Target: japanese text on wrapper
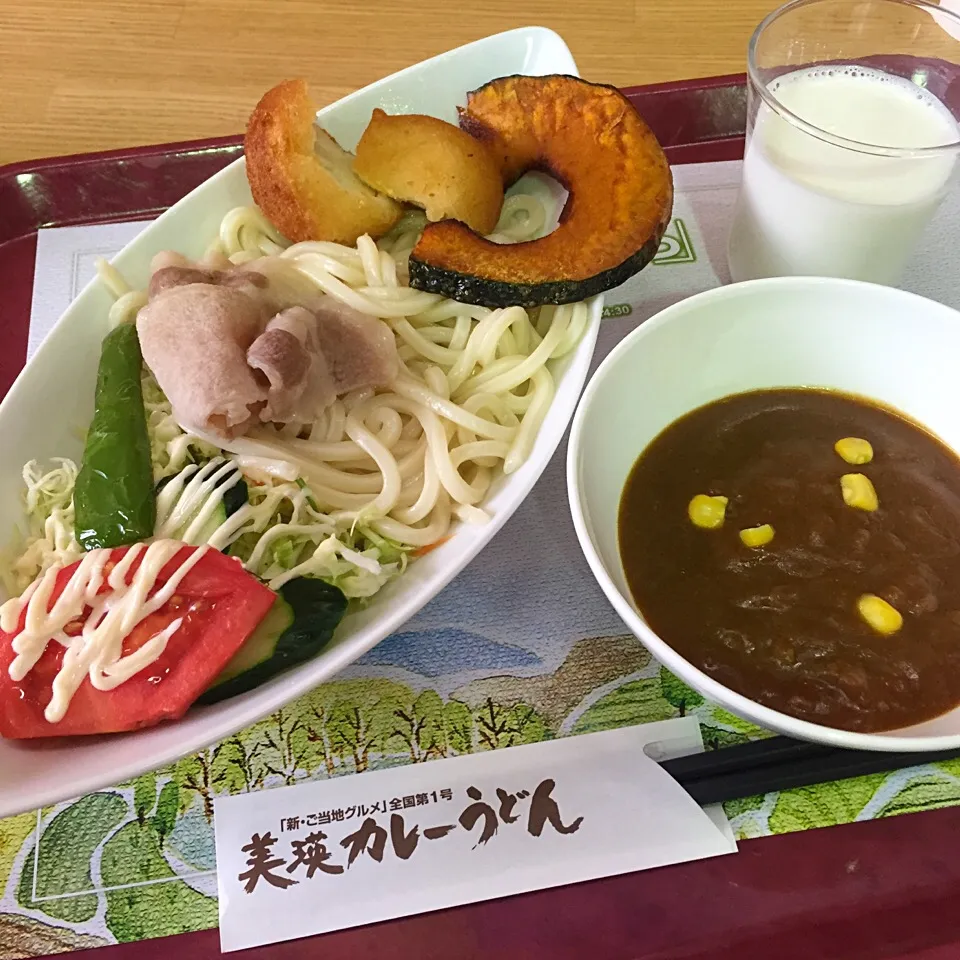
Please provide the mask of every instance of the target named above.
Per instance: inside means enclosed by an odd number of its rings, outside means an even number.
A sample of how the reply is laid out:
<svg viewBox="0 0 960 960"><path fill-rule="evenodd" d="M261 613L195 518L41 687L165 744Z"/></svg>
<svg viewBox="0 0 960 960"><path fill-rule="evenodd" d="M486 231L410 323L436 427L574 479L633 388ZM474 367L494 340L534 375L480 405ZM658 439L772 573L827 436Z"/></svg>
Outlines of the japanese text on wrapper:
<svg viewBox="0 0 960 960"><path fill-rule="evenodd" d="M489 801L476 786L466 787L462 805L445 806L454 801L454 791L448 788L322 812L281 818L278 834L309 831L305 836L287 839L272 832L254 833L241 851L246 855L246 869L237 876L247 894L252 894L261 883L283 890L321 874L329 876L340 876L364 855L380 864L389 853L402 862L413 856L420 843L438 841L458 830L465 831L474 839L472 851L487 845L501 828L526 830L532 837L540 837L547 826L560 835L576 834L583 821L582 815L565 821L554 793L556 782L546 777L533 790L496 788ZM341 828L337 824L361 820ZM329 833L315 828L328 825ZM413 808L413 815L401 812Z"/></svg>

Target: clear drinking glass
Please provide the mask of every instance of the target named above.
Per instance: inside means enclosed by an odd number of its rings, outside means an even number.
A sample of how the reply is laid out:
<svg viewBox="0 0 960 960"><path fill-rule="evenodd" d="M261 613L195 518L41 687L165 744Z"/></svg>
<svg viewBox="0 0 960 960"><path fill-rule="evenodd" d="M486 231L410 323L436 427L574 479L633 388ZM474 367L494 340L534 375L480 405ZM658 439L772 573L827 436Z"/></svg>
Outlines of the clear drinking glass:
<svg viewBox="0 0 960 960"><path fill-rule="evenodd" d="M916 243L953 180L960 141L960 15L927 0L793 0L767 17L756 30L748 47L748 115L743 177L728 245L728 261L733 281L786 274L846 277L896 285Z"/></svg>

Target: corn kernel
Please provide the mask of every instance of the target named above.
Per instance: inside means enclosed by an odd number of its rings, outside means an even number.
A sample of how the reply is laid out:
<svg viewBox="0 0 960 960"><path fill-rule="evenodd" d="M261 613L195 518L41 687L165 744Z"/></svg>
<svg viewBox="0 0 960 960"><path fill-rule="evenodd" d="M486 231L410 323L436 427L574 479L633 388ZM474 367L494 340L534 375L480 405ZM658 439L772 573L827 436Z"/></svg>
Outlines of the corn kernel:
<svg viewBox="0 0 960 960"><path fill-rule="evenodd" d="M846 437L837 441L834 448L837 454L845 461L850 464L859 465L870 463L873 458L873 447L866 439L851 437Z"/></svg>
<svg viewBox="0 0 960 960"><path fill-rule="evenodd" d="M740 539L744 545L751 548L755 548L763 546L769 543L773 540L775 532L773 527L769 524L764 524L751 528L747 528L740 530L739 535Z"/></svg>
<svg viewBox="0 0 960 960"><path fill-rule="evenodd" d="M843 499L845 504L854 508L870 512L876 511L879 505L876 490L868 477L862 474L846 474L841 477L841 487Z"/></svg>
<svg viewBox="0 0 960 960"><path fill-rule="evenodd" d="M870 594L864 594L858 599L857 606L859 612L864 621L877 632L885 636L891 635L897 632L903 625L903 618L899 611L881 597Z"/></svg>
<svg viewBox="0 0 960 960"><path fill-rule="evenodd" d="M705 529L715 529L721 527L724 521L726 507L729 499L723 496L711 496L699 494L692 498L688 505L688 516L695 526Z"/></svg>

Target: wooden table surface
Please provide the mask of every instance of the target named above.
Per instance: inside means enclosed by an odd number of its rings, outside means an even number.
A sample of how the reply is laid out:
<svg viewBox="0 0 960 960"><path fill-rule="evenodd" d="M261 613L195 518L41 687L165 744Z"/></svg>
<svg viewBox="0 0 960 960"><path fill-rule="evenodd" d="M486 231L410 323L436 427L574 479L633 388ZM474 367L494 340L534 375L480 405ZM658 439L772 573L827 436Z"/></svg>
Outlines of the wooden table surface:
<svg viewBox="0 0 960 960"><path fill-rule="evenodd" d="M390 73L448 49L506 29L533 24L549 26L565 37L585 78L623 86L741 71L750 32L777 0L485 0L464 4L443 0L119 0L0 0L0 164L30 158L238 133L261 93L284 77L305 75L322 105Z"/></svg>

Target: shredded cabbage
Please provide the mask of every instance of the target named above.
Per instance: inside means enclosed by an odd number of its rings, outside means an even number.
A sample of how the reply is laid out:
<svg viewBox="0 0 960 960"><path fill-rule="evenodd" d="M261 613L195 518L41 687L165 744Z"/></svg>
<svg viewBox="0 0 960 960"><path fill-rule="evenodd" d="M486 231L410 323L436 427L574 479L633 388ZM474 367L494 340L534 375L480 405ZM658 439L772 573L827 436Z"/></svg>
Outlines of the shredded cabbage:
<svg viewBox="0 0 960 960"><path fill-rule="evenodd" d="M306 483L299 479L296 483L276 481L248 486L248 503L231 515L211 535L208 542L218 549L225 549L242 560L245 567L276 589L296 576L313 576L335 584L350 598L372 597L386 582L405 570L409 551L397 543L378 536L372 531L322 512L318 507Z"/></svg>
<svg viewBox="0 0 960 960"><path fill-rule="evenodd" d="M358 522L322 513L303 478L291 481L273 475L259 463L248 463L241 457L231 457L248 482L248 503L227 518L208 538L209 545L241 558L245 567L275 589L296 576L318 577L339 587L347 597L364 600L406 569L410 549L379 535ZM0 559L0 575L9 594L19 594L53 564L69 565L84 553L75 536L73 498L78 466L70 459L55 459L48 468L33 460L23 468L27 536L19 538L16 548ZM171 477L225 455L214 445L183 430L174 419L171 406L151 374L145 373L142 386L155 480ZM191 516L200 511L202 504L191 505Z"/></svg>
<svg viewBox="0 0 960 960"><path fill-rule="evenodd" d="M10 595L17 595L54 564L68 565L80 557L83 551L75 536L73 494L78 468L71 459L55 458L49 467L43 467L35 459L24 466L22 473L25 488L23 494L27 528L25 537L18 537L13 559L4 556L4 562L0 563L5 588Z"/></svg>
<svg viewBox="0 0 960 960"><path fill-rule="evenodd" d="M173 417L172 407L151 373L145 371L142 381L142 389L155 481L179 473L186 465L203 462L219 455L220 451L214 446L183 430Z"/></svg>

